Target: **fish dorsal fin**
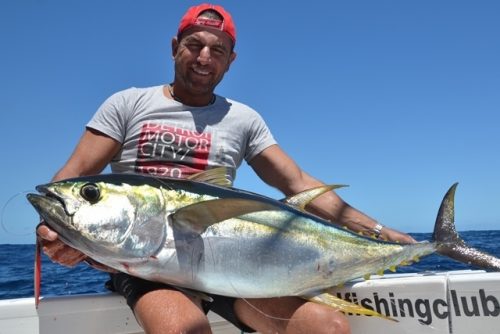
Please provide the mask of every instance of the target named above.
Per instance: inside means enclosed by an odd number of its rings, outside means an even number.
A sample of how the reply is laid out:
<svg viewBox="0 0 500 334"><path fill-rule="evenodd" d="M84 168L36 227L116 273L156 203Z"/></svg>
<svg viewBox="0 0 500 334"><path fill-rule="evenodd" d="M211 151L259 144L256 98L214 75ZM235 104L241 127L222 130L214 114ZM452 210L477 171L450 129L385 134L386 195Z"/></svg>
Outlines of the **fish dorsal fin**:
<svg viewBox="0 0 500 334"><path fill-rule="evenodd" d="M298 208L304 211L306 206L312 201L323 194L329 191L339 188L345 187L348 185L325 185L306 190L299 193L286 198L282 201L285 203Z"/></svg>
<svg viewBox="0 0 500 334"><path fill-rule="evenodd" d="M224 167L217 167L198 173L192 175L187 178L192 181L209 183L225 187L230 187L232 184L231 180L228 177L228 168Z"/></svg>
<svg viewBox="0 0 500 334"><path fill-rule="evenodd" d="M228 219L255 212L270 210L279 210L280 208L271 204L254 200L239 198L226 198L222 199L218 199L205 201L189 205L177 210L172 216L172 221L175 226L186 231L195 232L200 234L204 232L206 228L212 225Z"/></svg>
<svg viewBox="0 0 500 334"><path fill-rule="evenodd" d="M343 312L348 313L379 317L384 319L393 321L398 322L398 320L384 315L375 311L342 299L335 296L329 293L325 292L316 295L302 296L302 298L318 304L320 304L336 308Z"/></svg>

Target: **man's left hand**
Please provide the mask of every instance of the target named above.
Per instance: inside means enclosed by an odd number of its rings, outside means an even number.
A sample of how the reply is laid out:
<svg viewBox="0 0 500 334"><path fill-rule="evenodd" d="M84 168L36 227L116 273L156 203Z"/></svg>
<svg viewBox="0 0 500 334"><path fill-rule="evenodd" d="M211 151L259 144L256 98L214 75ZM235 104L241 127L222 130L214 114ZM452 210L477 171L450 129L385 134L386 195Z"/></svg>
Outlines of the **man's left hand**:
<svg viewBox="0 0 500 334"><path fill-rule="evenodd" d="M404 244L416 243L417 241L409 235L392 229L388 227L384 226L381 231L379 238L385 240L394 242L398 242Z"/></svg>

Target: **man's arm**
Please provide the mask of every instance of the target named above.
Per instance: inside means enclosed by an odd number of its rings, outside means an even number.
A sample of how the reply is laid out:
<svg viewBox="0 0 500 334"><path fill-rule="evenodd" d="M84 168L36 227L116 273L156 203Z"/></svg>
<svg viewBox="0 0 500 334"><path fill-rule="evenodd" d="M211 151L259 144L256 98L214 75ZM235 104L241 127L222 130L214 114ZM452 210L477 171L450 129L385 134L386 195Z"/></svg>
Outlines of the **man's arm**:
<svg viewBox="0 0 500 334"><path fill-rule="evenodd" d="M92 129L87 129L84 133L71 156L64 166L57 172L51 181L56 181L68 178L96 174L102 171L120 149L121 144L110 137ZM66 245L58 239L58 234L46 225L40 225L37 229L38 236L42 239L43 251L54 261L67 266L72 266L83 260L85 257L82 253Z"/></svg>
<svg viewBox="0 0 500 334"><path fill-rule="evenodd" d="M250 164L259 177L268 184L280 190L287 196L293 195L305 190L320 186L324 184L306 173L277 145L272 145L263 151L251 160ZM308 210L326 219L335 223L340 224L354 231L369 234L373 234L374 229L378 222L356 209L352 207L338 196L335 192L331 191L317 198L308 206ZM394 230L384 226L379 236L388 240L406 243L416 242L411 236Z"/></svg>
<svg viewBox="0 0 500 334"><path fill-rule="evenodd" d="M72 177L76 177L97 174L101 172L111 160L121 147L121 143L102 133L94 129L87 128L81 138L74 151L66 163L56 174L51 181L56 181Z"/></svg>

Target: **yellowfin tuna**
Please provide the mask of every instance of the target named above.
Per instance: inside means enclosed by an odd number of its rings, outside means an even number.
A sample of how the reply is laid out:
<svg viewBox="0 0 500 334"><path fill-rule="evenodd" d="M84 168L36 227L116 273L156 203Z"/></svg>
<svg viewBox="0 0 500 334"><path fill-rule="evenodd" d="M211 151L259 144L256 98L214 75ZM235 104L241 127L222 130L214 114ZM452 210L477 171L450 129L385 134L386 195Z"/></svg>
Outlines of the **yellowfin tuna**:
<svg viewBox="0 0 500 334"><path fill-rule="evenodd" d="M392 243L362 236L334 225L305 211L306 204L323 193L339 187L334 185L315 188L281 201L225 186L224 170L213 170L188 180L161 178L139 175L101 175L65 180L36 187L40 194L29 194L28 199L44 219L60 236L61 240L105 266L143 278L203 292L245 298L296 296L348 310L347 304L325 294L327 289L350 280L396 267L436 251L465 262L500 271L500 260L470 248L461 240L455 230L453 201L456 184L445 196L435 226L434 241L411 244Z"/></svg>

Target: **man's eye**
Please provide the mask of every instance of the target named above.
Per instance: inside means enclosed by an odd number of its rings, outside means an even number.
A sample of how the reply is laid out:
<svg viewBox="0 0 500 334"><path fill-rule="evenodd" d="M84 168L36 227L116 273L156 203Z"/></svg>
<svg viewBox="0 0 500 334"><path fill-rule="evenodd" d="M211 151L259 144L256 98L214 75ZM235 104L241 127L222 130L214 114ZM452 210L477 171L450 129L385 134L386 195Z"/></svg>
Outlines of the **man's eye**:
<svg viewBox="0 0 500 334"><path fill-rule="evenodd" d="M213 53L219 56L222 56L226 54L225 50L221 48L214 48L213 50L212 48L212 53Z"/></svg>
<svg viewBox="0 0 500 334"><path fill-rule="evenodd" d="M191 50L198 50L202 48L201 44L193 43L190 43L186 44L186 47Z"/></svg>

